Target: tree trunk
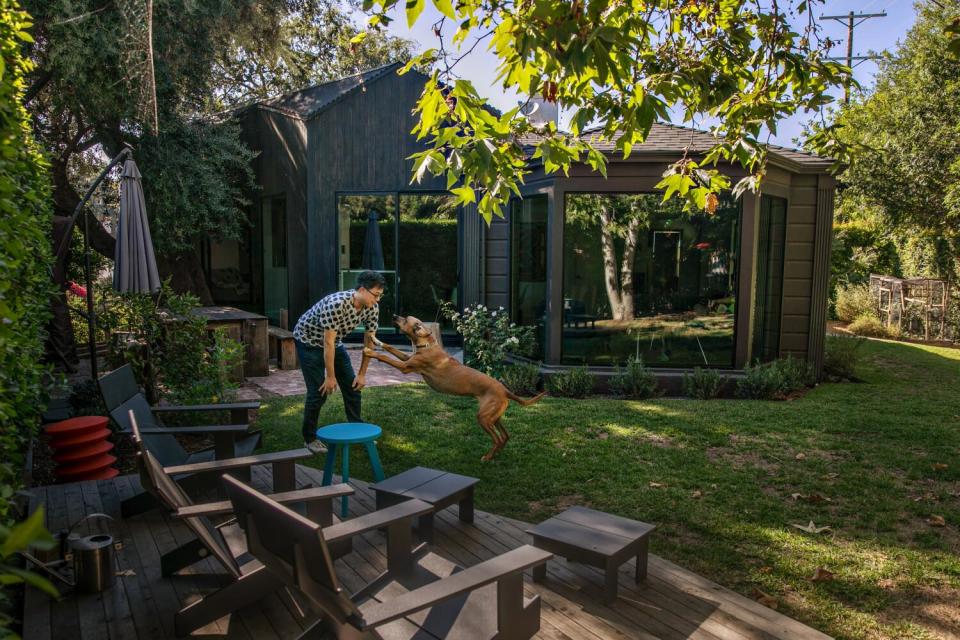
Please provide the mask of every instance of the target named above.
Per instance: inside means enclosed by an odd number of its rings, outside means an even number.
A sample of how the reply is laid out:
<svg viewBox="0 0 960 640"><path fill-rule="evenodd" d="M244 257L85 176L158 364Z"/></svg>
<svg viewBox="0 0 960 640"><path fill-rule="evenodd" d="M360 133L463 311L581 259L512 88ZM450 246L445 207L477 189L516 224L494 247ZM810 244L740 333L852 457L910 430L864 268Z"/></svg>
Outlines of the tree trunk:
<svg viewBox="0 0 960 640"><path fill-rule="evenodd" d="M214 304L214 299L207 283L205 274L202 268L199 251L197 249L171 255L158 255L157 259L160 276L164 280L169 277L171 287L175 293L191 293L197 296L202 306L209 306Z"/></svg>
<svg viewBox="0 0 960 640"><path fill-rule="evenodd" d="M624 249L621 267L621 292L622 320L632 320L635 316L635 295L633 277L633 269L639 229L639 220L634 218L629 222L626 236L624 240Z"/></svg>
<svg viewBox="0 0 960 640"><path fill-rule="evenodd" d="M617 272L617 266L616 251L614 243L614 238L611 227L613 220L613 211L607 206L600 203L601 239L604 269L604 281L607 294L614 320L623 320L623 309L619 286L619 280Z"/></svg>

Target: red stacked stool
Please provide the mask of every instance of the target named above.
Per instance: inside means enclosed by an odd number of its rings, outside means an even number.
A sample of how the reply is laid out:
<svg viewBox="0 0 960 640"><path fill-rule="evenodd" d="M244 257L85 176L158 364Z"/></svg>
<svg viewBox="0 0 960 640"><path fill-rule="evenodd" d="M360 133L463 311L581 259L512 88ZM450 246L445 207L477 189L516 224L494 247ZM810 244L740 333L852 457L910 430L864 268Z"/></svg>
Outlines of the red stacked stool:
<svg viewBox="0 0 960 640"><path fill-rule="evenodd" d="M109 479L118 475L118 470L112 466L117 458L109 454L114 445L107 440L111 433L108 426L109 418L99 416L80 416L51 424L45 427L45 432L50 439L49 445L54 452L52 458L58 464L53 473L63 482Z"/></svg>

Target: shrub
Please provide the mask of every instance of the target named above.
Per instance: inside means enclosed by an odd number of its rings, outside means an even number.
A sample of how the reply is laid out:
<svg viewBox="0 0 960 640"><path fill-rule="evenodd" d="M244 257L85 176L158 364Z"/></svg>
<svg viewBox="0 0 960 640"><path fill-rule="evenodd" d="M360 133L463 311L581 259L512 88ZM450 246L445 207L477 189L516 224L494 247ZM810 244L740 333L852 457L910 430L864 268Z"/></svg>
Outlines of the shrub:
<svg viewBox="0 0 960 640"><path fill-rule="evenodd" d="M104 323L119 340L111 339L111 362L116 365L124 361L130 363L138 380L143 384L149 401L155 402L162 396L178 404L199 404L231 400L237 384L230 379L230 372L243 361L244 351L242 345L230 339L223 330L215 331L211 342L205 319L193 312L200 302L191 294L174 294L165 282L156 298L147 294L113 294Z"/></svg>
<svg viewBox="0 0 960 640"><path fill-rule="evenodd" d="M534 395L537 391L540 378L540 369L538 365L531 363L518 363L510 366L505 367L500 376L500 379L506 387L516 394L525 396Z"/></svg>
<svg viewBox="0 0 960 640"><path fill-rule="evenodd" d="M863 338L856 337L831 335L826 337L824 360L824 375L827 380L836 381L853 379L860 356L859 350L864 342Z"/></svg>
<svg viewBox="0 0 960 640"><path fill-rule="evenodd" d="M585 366L581 366L557 373L549 377L546 382L547 391L552 395L564 397L583 398L591 393L595 384L595 377Z"/></svg>
<svg viewBox="0 0 960 640"><path fill-rule="evenodd" d="M534 347L534 328L518 326L510 321L509 315L503 307L493 310L479 304L468 307L461 314L449 303L443 303L443 314L451 320L454 327L464 338L465 363L495 378L499 378L504 366L504 361L508 355L526 356L532 352Z"/></svg>
<svg viewBox="0 0 960 640"><path fill-rule="evenodd" d="M26 42L33 42L28 32L32 21L14 0L0 0L0 262L2 269L0 280L0 586L0 637L10 636L9 625L13 619L10 586L27 581L49 585L46 580L31 572L7 566L6 562L15 550L22 550L44 536L43 517L39 512L24 523L14 525L13 500L22 478L21 470L26 444L36 429L46 402L44 378L48 370L43 363L45 329L51 296L60 294L51 287L51 198L47 165L32 135L30 118L22 105L26 76L34 66L24 55Z"/></svg>
<svg viewBox="0 0 960 640"><path fill-rule="evenodd" d="M691 374L683 374L682 387L684 395L701 400L706 400L715 398L719 396L724 384L724 378L715 370L696 367Z"/></svg>
<svg viewBox="0 0 960 640"><path fill-rule="evenodd" d="M655 374L643 363L642 359L631 358L623 369L618 365L609 383L610 391L616 395L636 399L645 399L657 395L657 382Z"/></svg>
<svg viewBox="0 0 960 640"><path fill-rule="evenodd" d="M885 325L875 316L866 314L858 317L846 328L852 333L859 336L882 338L896 338L897 334L896 330Z"/></svg>
<svg viewBox="0 0 960 640"><path fill-rule="evenodd" d="M744 369L745 377L738 381L737 390L739 396L744 398L773 400L778 399L784 399L792 393L814 384L815 378L812 366L805 361L789 357L767 363L748 366Z"/></svg>
<svg viewBox="0 0 960 640"><path fill-rule="evenodd" d="M103 416L108 415L97 383L92 380L86 380L76 384L72 387L69 401L73 409L74 415L80 416L93 415Z"/></svg>
<svg viewBox="0 0 960 640"><path fill-rule="evenodd" d="M867 284L849 285L838 290L835 308L837 318L842 322L851 323L865 315L876 317L877 313L876 303Z"/></svg>

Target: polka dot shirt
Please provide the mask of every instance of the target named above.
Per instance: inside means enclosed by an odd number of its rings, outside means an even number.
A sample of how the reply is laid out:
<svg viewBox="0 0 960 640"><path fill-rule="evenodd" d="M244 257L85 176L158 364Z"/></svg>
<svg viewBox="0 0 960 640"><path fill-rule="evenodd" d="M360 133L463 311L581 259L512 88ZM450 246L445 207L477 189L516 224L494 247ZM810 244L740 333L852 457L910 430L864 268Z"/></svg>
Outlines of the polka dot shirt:
<svg viewBox="0 0 960 640"><path fill-rule="evenodd" d="M376 332L378 328L379 306L375 305L370 309L362 308L358 311L352 303L354 290L335 292L323 298L300 317L293 331L294 338L305 344L317 347L323 347L324 330L331 329L337 332L336 345L342 344L342 339L362 323L365 327L366 332Z"/></svg>

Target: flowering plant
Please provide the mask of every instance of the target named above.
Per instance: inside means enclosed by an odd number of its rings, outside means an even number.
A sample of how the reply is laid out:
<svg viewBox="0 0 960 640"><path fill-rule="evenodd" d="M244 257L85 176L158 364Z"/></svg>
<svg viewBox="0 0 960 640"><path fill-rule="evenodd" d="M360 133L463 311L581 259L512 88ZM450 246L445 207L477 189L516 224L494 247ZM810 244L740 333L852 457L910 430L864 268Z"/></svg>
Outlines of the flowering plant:
<svg viewBox="0 0 960 640"><path fill-rule="evenodd" d="M463 337L466 364L494 377L498 377L502 372L507 355L529 355L534 349L534 327L518 326L510 321L509 315L502 306L495 310L480 304L468 306L461 314L449 302L443 306L443 314L450 319L454 327Z"/></svg>

